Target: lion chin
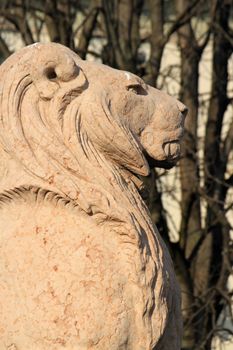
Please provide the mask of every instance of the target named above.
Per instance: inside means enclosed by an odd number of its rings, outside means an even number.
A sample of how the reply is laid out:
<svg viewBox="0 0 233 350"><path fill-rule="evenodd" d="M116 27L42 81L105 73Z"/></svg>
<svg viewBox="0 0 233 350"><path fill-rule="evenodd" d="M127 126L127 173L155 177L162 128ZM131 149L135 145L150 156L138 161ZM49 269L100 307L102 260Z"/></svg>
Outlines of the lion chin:
<svg viewBox="0 0 233 350"><path fill-rule="evenodd" d="M45 44L36 43L14 54L1 65L0 108L0 166L2 170L0 182L0 265L1 274L0 305L1 349L55 350L59 349L132 350L180 350L181 328L180 293L169 253L152 222L141 194L141 178L149 175L152 167L172 168L180 158L180 147L187 110L183 104L165 93L147 85L142 79L128 72L116 70L101 64L84 61L68 48L55 43Z"/></svg>

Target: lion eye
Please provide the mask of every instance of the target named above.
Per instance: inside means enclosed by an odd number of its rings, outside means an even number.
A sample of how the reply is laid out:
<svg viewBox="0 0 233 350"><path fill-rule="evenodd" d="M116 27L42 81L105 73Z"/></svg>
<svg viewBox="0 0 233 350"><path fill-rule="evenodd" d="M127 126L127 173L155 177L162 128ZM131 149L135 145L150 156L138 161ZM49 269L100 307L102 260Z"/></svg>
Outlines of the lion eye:
<svg viewBox="0 0 233 350"><path fill-rule="evenodd" d="M134 84L136 85L131 85L127 86L127 90L134 93L134 94L139 95L146 95L147 93L145 89L139 84Z"/></svg>

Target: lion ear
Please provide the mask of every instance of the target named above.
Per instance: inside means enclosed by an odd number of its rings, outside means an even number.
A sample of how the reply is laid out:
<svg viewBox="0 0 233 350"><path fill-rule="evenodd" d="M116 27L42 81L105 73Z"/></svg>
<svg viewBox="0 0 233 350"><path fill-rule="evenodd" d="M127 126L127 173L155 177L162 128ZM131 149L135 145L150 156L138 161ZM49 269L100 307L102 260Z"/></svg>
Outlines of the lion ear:
<svg viewBox="0 0 233 350"><path fill-rule="evenodd" d="M88 126L91 133L91 137L97 145L99 149L116 163L139 175L145 176L149 175L150 171L148 163L143 154L137 141L130 130L123 124L121 119L110 108L110 103L106 95L102 94L101 103L97 99L90 105L92 117L94 117L98 124L98 133L96 128L92 128L96 124L90 122Z"/></svg>
<svg viewBox="0 0 233 350"><path fill-rule="evenodd" d="M42 99L49 100L53 98L55 93L61 88L59 87L66 85L65 83L72 81L76 84L76 88L83 85L86 79L82 71L78 66L76 62L78 55L74 61L74 54L66 48L61 45L54 43L48 44L36 44L33 57L31 66L32 68L30 74L32 78L33 83L38 91L39 95Z"/></svg>

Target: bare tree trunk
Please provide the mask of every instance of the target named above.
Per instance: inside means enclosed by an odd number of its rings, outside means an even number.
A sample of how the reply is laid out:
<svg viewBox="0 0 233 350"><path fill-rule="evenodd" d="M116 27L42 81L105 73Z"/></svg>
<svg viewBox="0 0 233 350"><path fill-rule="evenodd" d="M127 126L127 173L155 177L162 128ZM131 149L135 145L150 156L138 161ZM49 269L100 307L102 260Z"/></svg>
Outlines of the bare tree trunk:
<svg viewBox="0 0 233 350"><path fill-rule="evenodd" d="M58 0L46 0L45 7L45 22L51 42L58 42L69 47L73 49L74 48L73 28L72 28L75 17L71 12L71 1L69 0L65 2Z"/></svg>
<svg viewBox="0 0 233 350"><path fill-rule="evenodd" d="M156 86L161 64L162 56L166 42L164 40L164 0L148 0L148 7L150 15L151 21L152 33L150 41L151 46L151 50L150 57L147 67L147 75L146 79L149 84L153 86Z"/></svg>
<svg viewBox="0 0 233 350"><path fill-rule="evenodd" d="M200 200L198 192L199 186L199 171L197 149L197 136L198 114L198 76L199 64L202 52L199 47L197 42L191 25L191 21L190 21L178 30L179 45L181 52L181 83L180 98L184 104L188 106L189 110L185 125L185 130L183 154L183 158L180 163L181 183L182 198L181 203L182 215L182 219L180 231L180 242L181 246L185 251L185 256L189 256L195 244L200 239L201 229ZM177 0L176 3L177 13L183 12L188 5L189 1L187 0Z"/></svg>
<svg viewBox="0 0 233 350"><path fill-rule="evenodd" d="M221 140L221 133L223 124L223 120L229 101L227 95L228 69L228 60L232 52L232 46L224 34L229 31L230 2L225 0L223 1L218 0L216 3L216 10L215 23L213 34L213 57L211 94L205 140L205 177L206 195L208 204L206 222L207 232L211 241L209 257L209 269L208 273L209 277L207 287L211 294L209 305L205 311L204 327L201 328L202 334L202 339L208 339L203 345L203 349L210 350L211 346L212 337L207 338L207 335L215 328L219 316L225 304L220 305L219 301L223 294L227 295L227 279L229 275L229 233L230 228L225 215L224 207L227 189L226 191L225 174L228 155Z"/></svg>
<svg viewBox="0 0 233 350"><path fill-rule="evenodd" d="M139 17L142 9L143 1L141 0L102 0L108 43L105 47L103 53L103 61L114 67L125 70L137 73L137 53L140 41L139 32Z"/></svg>
<svg viewBox="0 0 233 350"><path fill-rule="evenodd" d="M180 247L183 252L187 267L191 276L195 281L195 270L189 262L189 259L195 246L200 239L202 234L199 186L200 179L199 172L199 162L197 150L197 144L198 110L199 106L198 99L198 73L201 56L203 49L198 44L191 23L191 19L184 25L178 29L178 37L181 54L181 81L180 98L184 104L188 106L189 110L185 125L185 133L183 147L183 157L180 162L181 200L181 210L182 214L180 230ZM183 307L186 312L184 312L184 328L183 349L194 349L196 345L197 337L196 331L193 322L190 322L190 314L194 315L196 311L195 304L195 283L188 283L189 291L187 288L187 283L184 277L181 285L184 290L183 299ZM176 9L178 16L185 11L189 4L189 0L176 0Z"/></svg>
<svg viewBox="0 0 233 350"><path fill-rule="evenodd" d="M93 34L94 29L96 25L97 19L99 13L100 7L100 0L92 0L89 6L89 10L84 22L83 25L82 31L80 36L79 39L78 47L76 49L77 53L79 54L81 58L85 59L88 49L89 44Z"/></svg>

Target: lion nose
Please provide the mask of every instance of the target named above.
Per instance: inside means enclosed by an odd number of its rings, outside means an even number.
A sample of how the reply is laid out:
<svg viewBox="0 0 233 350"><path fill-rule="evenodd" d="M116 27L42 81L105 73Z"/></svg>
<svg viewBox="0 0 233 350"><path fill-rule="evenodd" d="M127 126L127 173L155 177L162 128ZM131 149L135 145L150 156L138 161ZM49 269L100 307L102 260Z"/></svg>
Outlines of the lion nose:
<svg viewBox="0 0 233 350"><path fill-rule="evenodd" d="M188 110L188 109L184 104L179 101L177 101L177 106L179 110L182 114L184 118L186 117Z"/></svg>

